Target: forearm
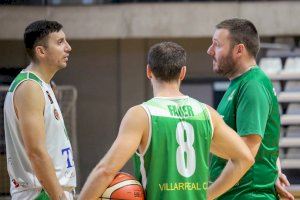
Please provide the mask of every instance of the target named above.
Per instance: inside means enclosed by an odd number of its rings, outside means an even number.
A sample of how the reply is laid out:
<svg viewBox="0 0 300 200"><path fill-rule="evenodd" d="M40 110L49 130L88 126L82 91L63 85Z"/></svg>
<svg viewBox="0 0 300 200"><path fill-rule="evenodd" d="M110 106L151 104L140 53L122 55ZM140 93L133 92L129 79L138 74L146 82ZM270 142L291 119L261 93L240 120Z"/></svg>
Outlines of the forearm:
<svg viewBox="0 0 300 200"><path fill-rule="evenodd" d="M51 198L53 200L58 200L65 199L64 192L61 186L60 185L55 173L55 170L50 157L48 153L44 151L35 151L37 152L33 152L29 153L29 157L31 162L31 164L36 175L43 188L48 194Z"/></svg>
<svg viewBox="0 0 300 200"><path fill-rule="evenodd" d="M98 199L104 192L113 179L116 173L110 171L105 169L105 168L100 165L99 165L95 167L89 176L85 184L84 185L79 197L79 200L91 200Z"/></svg>
<svg viewBox="0 0 300 200"><path fill-rule="evenodd" d="M218 197L222 194L229 190L231 188L238 182L251 166L251 162L243 160L237 161L233 161L229 160L226 165L221 174L212 185L209 186L208 191L208 199L214 199Z"/></svg>
<svg viewBox="0 0 300 200"><path fill-rule="evenodd" d="M110 149L93 170L90 174L79 196L79 200L90 200L97 199L102 196L106 189L119 171L132 156L136 151L140 144L142 139L143 133L148 132L145 127L148 125L148 116L144 109L140 106L135 106L127 112L122 120L119 130L118 136Z"/></svg>

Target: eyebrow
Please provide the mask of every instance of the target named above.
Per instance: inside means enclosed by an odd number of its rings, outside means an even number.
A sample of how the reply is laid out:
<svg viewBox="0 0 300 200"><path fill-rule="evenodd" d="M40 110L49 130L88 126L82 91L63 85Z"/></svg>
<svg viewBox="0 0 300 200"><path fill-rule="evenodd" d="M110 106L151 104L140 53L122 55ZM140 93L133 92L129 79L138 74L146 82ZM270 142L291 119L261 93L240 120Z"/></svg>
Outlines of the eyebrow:
<svg viewBox="0 0 300 200"><path fill-rule="evenodd" d="M219 40L218 40L214 38L212 38L213 43L214 42L218 42L219 44Z"/></svg>

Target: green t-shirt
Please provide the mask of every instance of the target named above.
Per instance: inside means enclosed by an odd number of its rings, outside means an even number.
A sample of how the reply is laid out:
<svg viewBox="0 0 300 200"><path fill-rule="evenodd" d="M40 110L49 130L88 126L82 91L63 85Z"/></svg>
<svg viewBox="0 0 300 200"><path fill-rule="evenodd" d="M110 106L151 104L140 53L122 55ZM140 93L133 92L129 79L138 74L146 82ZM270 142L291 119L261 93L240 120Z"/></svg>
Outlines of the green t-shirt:
<svg viewBox="0 0 300 200"><path fill-rule="evenodd" d="M233 188L218 199L225 200L270 200L277 199L277 196L274 185L278 175L276 163L279 153L280 118L278 103L275 91L270 80L257 65L245 73L231 81L231 83L220 103L217 110L223 117L224 121L242 137L252 134L257 134L263 139L255 159L255 163L244 176ZM210 178L213 183L219 175L228 161L213 155L210 166Z"/></svg>
<svg viewBox="0 0 300 200"><path fill-rule="evenodd" d="M209 111L207 109L206 105L186 96L173 98L156 97L142 104L148 114L150 127L148 143L146 150L134 156L134 164L135 174L138 180L142 183L146 193L146 200L193 200L197 199L201 200L205 200L208 184L208 167L211 139L213 134Z"/></svg>

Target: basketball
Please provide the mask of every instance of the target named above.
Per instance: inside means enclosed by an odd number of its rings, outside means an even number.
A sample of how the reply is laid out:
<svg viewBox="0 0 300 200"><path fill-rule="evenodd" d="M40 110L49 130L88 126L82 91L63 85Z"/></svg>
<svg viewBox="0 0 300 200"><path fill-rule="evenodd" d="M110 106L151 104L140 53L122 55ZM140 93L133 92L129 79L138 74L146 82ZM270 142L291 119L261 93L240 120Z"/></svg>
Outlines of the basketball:
<svg viewBox="0 0 300 200"><path fill-rule="evenodd" d="M106 200L104 199L121 200L144 200L144 190L141 184L131 175L123 172L119 172L115 177L112 182L105 191L102 196L101 199Z"/></svg>

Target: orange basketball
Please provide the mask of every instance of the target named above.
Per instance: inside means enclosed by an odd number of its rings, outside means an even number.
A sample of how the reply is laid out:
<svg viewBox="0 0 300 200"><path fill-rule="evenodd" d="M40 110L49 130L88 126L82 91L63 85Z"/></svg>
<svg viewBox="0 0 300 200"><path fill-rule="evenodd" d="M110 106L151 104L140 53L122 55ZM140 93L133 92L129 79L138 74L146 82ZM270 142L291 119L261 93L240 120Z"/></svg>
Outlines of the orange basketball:
<svg viewBox="0 0 300 200"><path fill-rule="evenodd" d="M105 191L100 199L125 200L144 200L144 191L142 185L131 175L126 173L120 172L115 176L115 177L112 182Z"/></svg>

